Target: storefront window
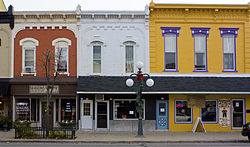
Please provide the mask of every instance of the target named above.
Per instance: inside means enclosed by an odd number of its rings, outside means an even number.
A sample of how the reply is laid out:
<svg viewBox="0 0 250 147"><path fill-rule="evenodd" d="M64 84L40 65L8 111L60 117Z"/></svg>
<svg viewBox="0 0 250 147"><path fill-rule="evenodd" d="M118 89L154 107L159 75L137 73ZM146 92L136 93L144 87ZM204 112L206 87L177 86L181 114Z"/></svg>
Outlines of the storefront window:
<svg viewBox="0 0 250 147"><path fill-rule="evenodd" d="M16 119L21 120L22 120L30 121L30 115L31 117L30 113L31 115L30 111L31 113L30 108L30 100L28 99L20 99L16 101Z"/></svg>
<svg viewBox="0 0 250 147"><path fill-rule="evenodd" d="M205 104L205 108L202 108L201 111L201 117L203 122L217 122L217 101L215 100L206 100Z"/></svg>
<svg viewBox="0 0 250 147"><path fill-rule="evenodd" d="M64 122L75 121L76 119L76 101L73 99L62 99L61 102L61 121Z"/></svg>
<svg viewBox="0 0 250 147"><path fill-rule="evenodd" d="M31 121L35 122L39 121L39 99L17 99L16 102L16 119L20 120Z"/></svg>
<svg viewBox="0 0 250 147"><path fill-rule="evenodd" d="M139 115L136 111L136 100L114 100L114 113L115 119L137 119ZM143 100L143 104L144 106L144 102Z"/></svg>
<svg viewBox="0 0 250 147"><path fill-rule="evenodd" d="M4 100L0 100L0 115L4 115Z"/></svg>
<svg viewBox="0 0 250 147"><path fill-rule="evenodd" d="M175 111L176 109L175 115L175 119L176 123L191 123L192 118L191 111L192 111L190 107L189 109L187 105L187 100L176 100L175 103Z"/></svg>

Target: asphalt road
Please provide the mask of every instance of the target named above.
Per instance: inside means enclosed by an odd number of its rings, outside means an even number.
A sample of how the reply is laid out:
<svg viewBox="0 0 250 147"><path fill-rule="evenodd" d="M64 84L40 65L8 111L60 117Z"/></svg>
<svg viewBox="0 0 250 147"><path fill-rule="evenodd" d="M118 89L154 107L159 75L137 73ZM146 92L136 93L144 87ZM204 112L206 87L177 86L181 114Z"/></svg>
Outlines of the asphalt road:
<svg viewBox="0 0 250 147"><path fill-rule="evenodd" d="M45 147L43 146L50 147L183 147L181 146L190 147L198 146L201 147L221 147L219 146L226 147L239 147L243 146L245 147L250 146L250 142L246 142L242 143L144 143L126 144L122 143L110 144L89 143L73 144L67 144L69 143L61 144L50 143L52 144L45 143L47 144L41 143L0 143L0 147Z"/></svg>

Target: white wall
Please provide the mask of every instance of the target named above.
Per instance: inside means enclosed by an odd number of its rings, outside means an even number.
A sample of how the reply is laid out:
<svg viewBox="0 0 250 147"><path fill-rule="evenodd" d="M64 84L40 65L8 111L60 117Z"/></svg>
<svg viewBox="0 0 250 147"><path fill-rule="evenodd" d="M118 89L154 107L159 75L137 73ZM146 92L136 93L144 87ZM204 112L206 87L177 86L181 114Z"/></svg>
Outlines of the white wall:
<svg viewBox="0 0 250 147"><path fill-rule="evenodd" d="M135 57L134 66L139 61L143 61L144 65L143 71L149 73L149 63L148 26L148 14L145 19L145 11L129 12L115 12L87 11L82 13L80 28L79 44L78 53L78 76L98 75L105 76L116 76L131 75L125 72L125 46L122 44L127 41L131 41L136 42L135 49ZM103 69L101 74L94 74L92 69L93 65L93 48L91 44L94 41L100 41L104 43L102 50L102 69Z"/></svg>

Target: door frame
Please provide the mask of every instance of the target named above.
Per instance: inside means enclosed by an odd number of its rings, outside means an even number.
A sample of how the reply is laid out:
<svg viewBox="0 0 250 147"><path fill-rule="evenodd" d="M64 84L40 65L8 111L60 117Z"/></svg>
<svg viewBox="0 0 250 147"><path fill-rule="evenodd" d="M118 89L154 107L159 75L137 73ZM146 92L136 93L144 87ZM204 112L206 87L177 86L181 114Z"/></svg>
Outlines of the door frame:
<svg viewBox="0 0 250 147"><path fill-rule="evenodd" d="M156 120L155 119L156 123L155 129L159 131L168 131L169 129L169 100L156 100ZM158 129L157 127L158 113L157 115L158 108L158 104L157 103L159 102L162 101L167 102L167 110L166 108L167 114L167 121L168 125L167 123L167 129Z"/></svg>
<svg viewBox="0 0 250 147"><path fill-rule="evenodd" d="M109 112L110 114L109 109L109 100L96 100L95 103L95 130L98 130L103 131L101 130L105 131L109 130ZM107 128L97 128L97 103L99 102L106 102L107 104Z"/></svg>
<svg viewBox="0 0 250 147"><path fill-rule="evenodd" d="M54 100L50 100L50 103L53 102L53 127L56 127L56 100L52 99ZM40 114L40 123L42 128L42 104L43 102L47 102L47 100L40 99L40 105L39 103L40 107L39 110L40 108L39 112L40 110L39 116ZM59 111L58 113L60 113Z"/></svg>
<svg viewBox="0 0 250 147"><path fill-rule="evenodd" d="M246 122L246 103L244 98L235 98L231 99L231 129L234 130L239 130L240 129L241 131L242 127L233 127L233 101L237 101L238 100L243 101L243 126Z"/></svg>
<svg viewBox="0 0 250 147"><path fill-rule="evenodd" d="M83 128L82 128L82 124L83 120L82 121L83 111L83 103L86 102L90 102L91 104L91 108L90 112L92 120L92 122L91 131L93 128L93 100L81 100L80 113L80 121L81 119L80 124L81 122L80 126L81 128L80 129L85 129Z"/></svg>

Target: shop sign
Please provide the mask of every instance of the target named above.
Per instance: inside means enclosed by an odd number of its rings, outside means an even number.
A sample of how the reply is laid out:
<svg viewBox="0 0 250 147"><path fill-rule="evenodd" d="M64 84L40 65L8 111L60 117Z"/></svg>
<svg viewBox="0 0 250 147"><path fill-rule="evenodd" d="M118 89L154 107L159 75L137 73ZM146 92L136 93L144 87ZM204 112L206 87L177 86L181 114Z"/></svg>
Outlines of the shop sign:
<svg viewBox="0 0 250 147"><path fill-rule="evenodd" d="M223 100L219 100L219 105L218 103L219 111L219 125L223 127L228 127L230 124L230 106L231 108L230 100L228 99L221 99Z"/></svg>
<svg viewBox="0 0 250 147"><path fill-rule="evenodd" d="M30 85L29 88L29 93L32 94L46 94L47 92L47 86L45 85ZM54 94L58 94L59 92L59 85L54 85L54 88L52 93Z"/></svg>
<svg viewBox="0 0 250 147"><path fill-rule="evenodd" d="M191 107L200 108L205 108L205 98L202 96L189 96L192 97L188 99L188 108L193 108Z"/></svg>
<svg viewBox="0 0 250 147"><path fill-rule="evenodd" d="M16 105L16 113L19 115L28 115L30 110L29 108L29 104L24 102L18 102Z"/></svg>

